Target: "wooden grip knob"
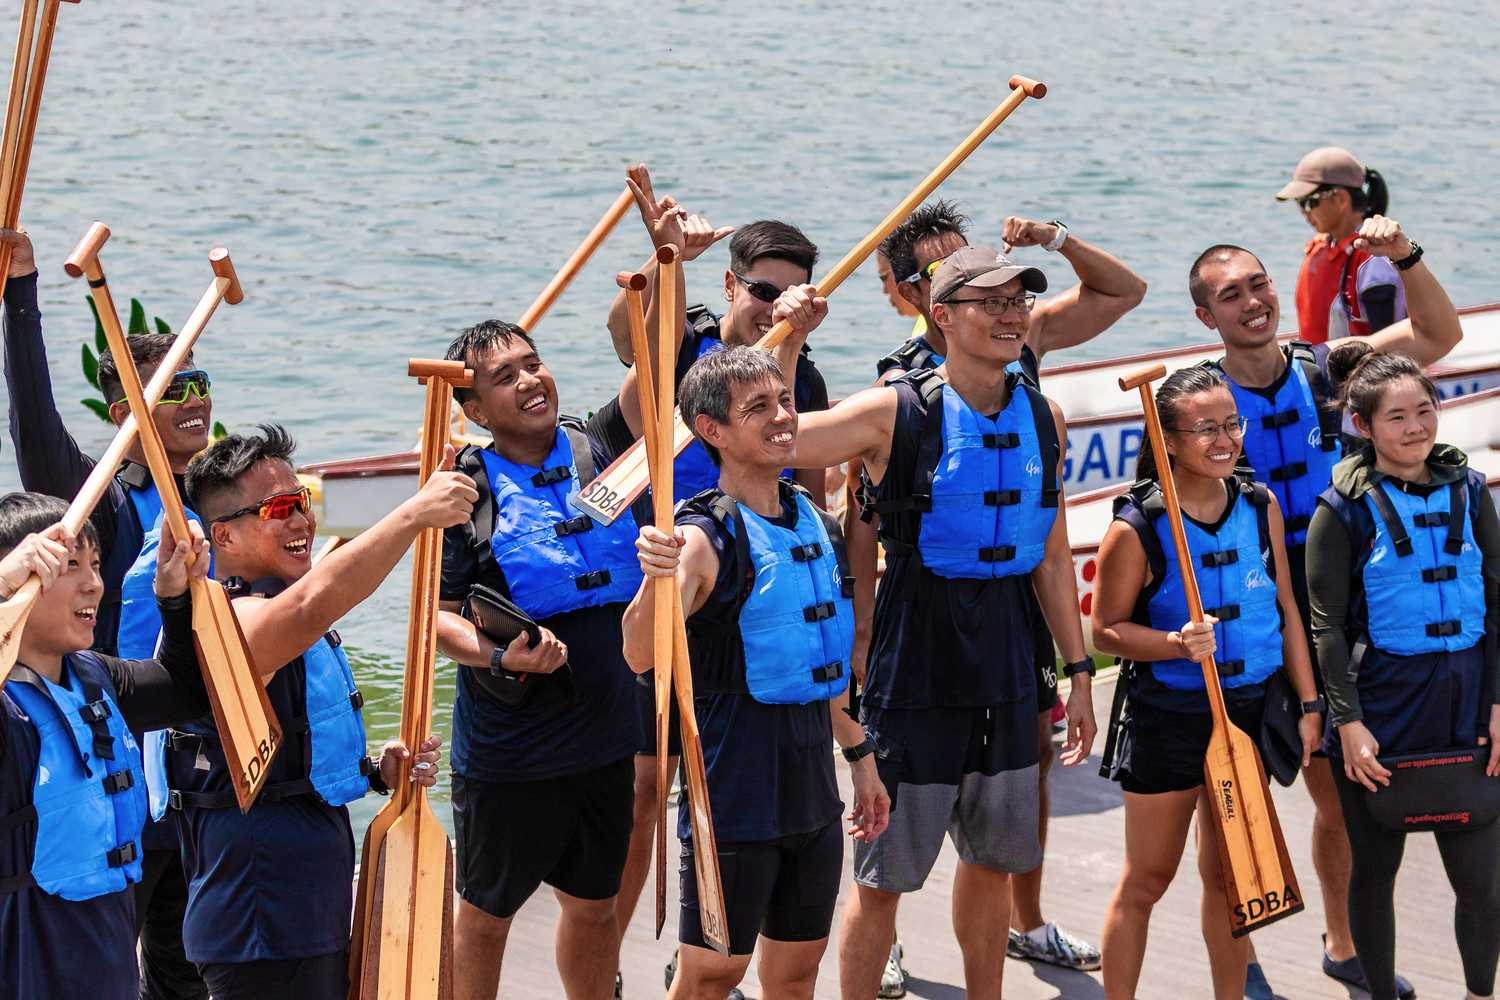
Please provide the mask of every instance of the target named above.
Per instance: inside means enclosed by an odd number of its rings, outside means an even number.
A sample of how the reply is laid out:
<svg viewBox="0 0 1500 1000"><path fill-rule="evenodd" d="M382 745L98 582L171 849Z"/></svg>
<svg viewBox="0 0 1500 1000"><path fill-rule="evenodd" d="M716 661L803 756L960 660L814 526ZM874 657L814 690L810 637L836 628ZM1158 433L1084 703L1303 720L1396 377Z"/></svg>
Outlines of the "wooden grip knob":
<svg viewBox="0 0 1500 1000"><path fill-rule="evenodd" d="M1122 391L1129 391L1143 385L1164 377L1166 373L1166 367L1159 363L1138 370L1119 379L1118 383Z"/></svg>
<svg viewBox="0 0 1500 1000"><path fill-rule="evenodd" d="M657 249L656 256L659 264L672 264L676 262L680 254L679 248L673 244L667 244Z"/></svg>
<svg viewBox="0 0 1500 1000"><path fill-rule="evenodd" d="M65 261L64 269L73 278L79 278L95 260L102 247L111 235L109 228L104 223L96 221L90 227Z"/></svg>
<svg viewBox="0 0 1500 1000"><path fill-rule="evenodd" d="M1022 89L1029 98L1040 99L1046 96L1047 90L1046 85L1039 81L1019 75L1013 75L1008 82L1008 86L1012 89Z"/></svg>
<svg viewBox="0 0 1500 1000"><path fill-rule="evenodd" d="M471 370L466 369L463 363L458 361L423 359L408 359L408 375L424 380L428 377L439 377L456 387L467 387L471 385L473 374Z"/></svg>
<svg viewBox="0 0 1500 1000"><path fill-rule="evenodd" d="M645 289L648 283L647 276L639 272L627 272L623 271L616 274L616 281L620 288L641 291Z"/></svg>
<svg viewBox="0 0 1500 1000"><path fill-rule="evenodd" d="M216 276L227 279L230 283L224 294L224 301L232 305L242 302L244 295L227 248L217 247L210 252L209 259L212 269Z"/></svg>

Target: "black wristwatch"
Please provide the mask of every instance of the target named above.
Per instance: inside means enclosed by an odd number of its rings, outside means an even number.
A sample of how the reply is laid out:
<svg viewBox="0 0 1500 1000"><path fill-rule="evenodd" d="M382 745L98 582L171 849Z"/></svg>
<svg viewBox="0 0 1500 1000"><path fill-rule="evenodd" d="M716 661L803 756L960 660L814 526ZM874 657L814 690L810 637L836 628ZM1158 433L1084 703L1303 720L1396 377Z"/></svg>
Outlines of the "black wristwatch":
<svg viewBox="0 0 1500 1000"><path fill-rule="evenodd" d="M1326 704L1325 700L1322 696L1318 696L1314 700L1300 702L1302 715L1315 714L1323 714L1326 710Z"/></svg>
<svg viewBox="0 0 1500 1000"><path fill-rule="evenodd" d="M1086 672L1091 677L1095 676L1097 668L1092 658L1087 656L1083 659L1063 665L1063 673L1066 678L1070 678L1081 672Z"/></svg>
<svg viewBox="0 0 1500 1000"><path fill-rule="evenodd" d="M1406 257L1398 261L1393 262L1395 267L1399 270L1404 271L1408 270L1422 259L1424 251L1421 245L1414 241L1409 241L1412 248L1411 253Z"/></svg>
<svg viewBox="0 0 1500 1000"><path fill-rule="evenodd" d="M859 746L841 748L841 752L847 762L852 764L875 752L876 744L872 737L867 734L864 740Z"/></svg>
<svg viewBox="0 0 1500 1000"><path fill-rule="evenodd" d="M505 648L497 644L492 651L490 659L490 670L497 672L503 669L502 664Z"/></svg>
<svg viewBox="0 0 1500 1000"><path fill-rule="evenodd" d="M368 756L369 768L368 778L371 790L382 795L390 795L392 790L385 781L379 766L379 758L372 756Z"/></svg>

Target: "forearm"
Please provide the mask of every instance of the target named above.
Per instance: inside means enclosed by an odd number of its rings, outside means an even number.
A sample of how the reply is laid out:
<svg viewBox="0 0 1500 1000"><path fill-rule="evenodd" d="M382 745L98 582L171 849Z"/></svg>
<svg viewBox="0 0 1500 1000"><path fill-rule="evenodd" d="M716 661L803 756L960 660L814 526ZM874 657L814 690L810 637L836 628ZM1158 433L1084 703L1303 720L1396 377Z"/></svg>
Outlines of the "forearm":
<svg viewBox="0 0 1500 1000"><path fill-rule="evenodd" d="M1082 632L1076 579L1067 532L1064 503L1059 496L1059 508L1047 541L1043 561L1032 571L1031 582L1050 632L1065 662L1070 663L1084 659L1086 652Z"/></svg>
<svg viewBox="0 0 1500 1000"><path fill-rule="evenodd" d="M873 524L865 522L859 515L859 503L851 496L844 528L846 550L851 574L854 578L853 606L855 619L854 630L854 672L860 683L864 684L868 652L873 633L873 615L877 583L878 557L878 534Z"/></svg>
<svg viewBox="0 0 1500 1000"><path fill-rule="evenodd" d="M157 600L162 622L160 650L156 660L109 660L121 709L131 727L137 730L157 729L204 716L211 710L193 640L191 604L188 594Z"/></svg>
<svg viewBox="0 0 1500 1000"><path fill-rule="evenodd" d="M1100 624L1096 619L1093 636L1095 646L1102 653L1141 663L1157 662L1182 658L1186 655L1178 632L1151 628L1128 620Z"/></svg>
<svg viewBox="0 0 1500 1000"><path fill-rule="evenodd" d="M1069 262L1083 287L1102 297L1127 301L1133 306L1145 296L1147 284L1122 261L1113 255L1070 233L1058 254Z"/></svg>
<svg viewBox="0 0 1500 1000"><path fill-rule="evenodd" d="M837 697L828 701L833 735L838 747L851 749L862 744L866 736L863 726L849 715L848 710L850 693L848 688Z"/></svg>
<svg viewBox="0 0 1500 1000"><path fill-rule="evenodd" d="M651 577L645 577L635 596L627 606L622 619L623 651L626 660L632 671L638 674L651 670L654 664L655 653L654 642L654 628L656 587Z"/></svg>
<svg viewBox="0 0 1500 1000"><path fill-rule="evenodd" d="M1347 633L1347 617L1351 594L1353 551L1347 530L1331 509L1319 505L1309 525L1306 543L1308 551L1317 555L1306 560L1307 569L1311 628L1331 720L1337 726L1362 719Z"/></svg>
<svg viewBox="0 0 1500 1000"><path fill-rule="evenodd" d="M1500 521L1493 502L1485 495L1481 500L1476 540L1482 552L1486 602L1486 623L1484 645L1484 661L1488 667L1487 689L1484 693L1490 699L1500 698Z"/></svg>
<svg viewBox="0 0 1500 1000"><path fill-rule="evenodd" d="M1455 308L1445 290L1423 260L1410 268L1398 272L1403 283L1411 329L1410 355L1421 365L1426 366L1441 360L1459 343L1463 336L1461 324Z"/></svg>
<svg viewBox="0 0 1500 1000"><path fill-rule="evenodd" d="M489 665L496 645L470 621L455 611L444 609L439 611L437 619L437 643L439 653L464 665L476 667L485 667Z"/></svg>

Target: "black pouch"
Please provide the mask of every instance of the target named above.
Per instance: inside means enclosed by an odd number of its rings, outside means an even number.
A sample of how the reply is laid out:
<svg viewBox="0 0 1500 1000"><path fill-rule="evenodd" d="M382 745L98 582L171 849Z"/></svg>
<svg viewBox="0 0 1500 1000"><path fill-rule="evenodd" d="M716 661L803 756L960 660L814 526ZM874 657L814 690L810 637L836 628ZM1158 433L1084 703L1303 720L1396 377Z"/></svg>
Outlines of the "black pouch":
<svg viewBox="0 0 1500 1000"><path fill-rule="evenodd" d="M529 645L535 645L541 638L540 627L522 609L500 593L483 585L475 584L471 588L461 610L462 616L474 623L477 629L498 646L506 647L518 636L526 634ZM570 668L566 664L551 675L510 671L496 667L466 667L481 690L502 704L515 707L523 704L546 687L563 688L570 697L573 692Z"/></svg>
<svg viewBox="0 0 1500 1000"><path fill-rule="evenodd" d="M1490 752L1489 746L1475 746L1442 751L1380 757L1380 763L1391 772L1390 784L1373 793L1364 789L1365 804L1374 819L1385 828L1398 832L1475 830L1485 827L1500 817L1500 777L1492 778L1484 774Z"/></svg>
<svg viewBox="0 0 1500 1000"><path fill-rule="evenodd" d="M1257 741L1268 775L1284 787L1292 786L1301 768L1302 744L1299 729L1301 703L1283 668L1277 671L1267 680L1261 727Z"/></svg>

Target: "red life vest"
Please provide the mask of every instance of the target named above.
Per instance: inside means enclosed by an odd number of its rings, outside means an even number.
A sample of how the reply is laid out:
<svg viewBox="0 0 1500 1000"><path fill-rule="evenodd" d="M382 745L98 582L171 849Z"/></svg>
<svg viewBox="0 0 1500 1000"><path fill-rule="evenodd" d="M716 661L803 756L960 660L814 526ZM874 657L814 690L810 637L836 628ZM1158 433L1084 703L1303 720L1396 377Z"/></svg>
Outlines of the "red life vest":
<svg viewBox="0 0 1500 1000"><path fill-rule="evenodd" d="M1298 321L1298 339L1310 343L1320 343L1345 336L1367 336L1372 332L1360 306L1357 286L1359 269L1373 255L1353 247L1357 235L1351 235L1331 246L1320 237L1312 239L1307 245L1295 292Z"/></svg>

